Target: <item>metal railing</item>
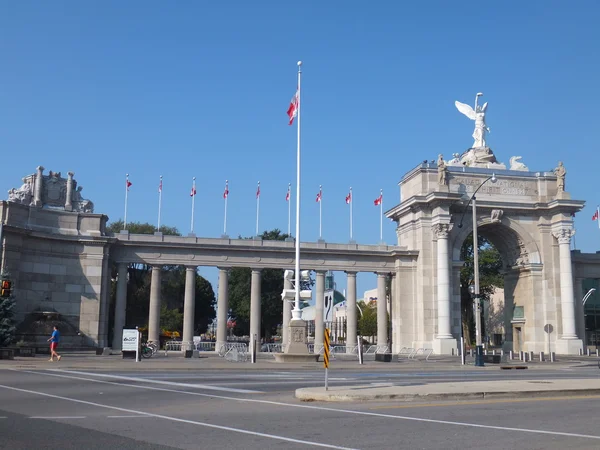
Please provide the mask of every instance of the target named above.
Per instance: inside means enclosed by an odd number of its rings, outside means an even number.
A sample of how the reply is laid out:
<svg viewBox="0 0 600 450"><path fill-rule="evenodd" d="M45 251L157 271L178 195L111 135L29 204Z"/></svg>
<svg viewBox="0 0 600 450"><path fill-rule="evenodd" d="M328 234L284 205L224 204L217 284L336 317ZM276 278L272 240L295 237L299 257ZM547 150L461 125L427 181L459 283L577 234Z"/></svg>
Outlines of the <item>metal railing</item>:
<svg viewBox="0 0 600 450"><path fill-rule="evenodd" d="M248 351L247 344L243 343L232 343L228 342L228 343L223 344L219 350L218 355L229 361L236 362L243 362L247 361L248 357Z"/></svg>

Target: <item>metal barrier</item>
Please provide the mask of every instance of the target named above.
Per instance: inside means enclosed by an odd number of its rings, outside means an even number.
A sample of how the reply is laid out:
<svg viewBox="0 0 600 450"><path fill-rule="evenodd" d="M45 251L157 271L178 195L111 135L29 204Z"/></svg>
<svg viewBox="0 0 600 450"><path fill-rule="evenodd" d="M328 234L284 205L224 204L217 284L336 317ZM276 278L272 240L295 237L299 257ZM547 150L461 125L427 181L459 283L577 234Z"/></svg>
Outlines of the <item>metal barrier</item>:
<svg viewBox="0 0 600 450"><path fill-rule="evenodd" d="M406 358L408 359L415 351L415 349L414 348L402 347L398 353L398 360L399 362L402 356L408 357Z"/></svg>
<svg viewBox="0 0 600 450"><path fill-rule="evenodd" d="M164 348L165 356L169 355L168 354L168 351L181 351L183 342L181 341L167 341Z"/></svg>
<svg viewBox="0 0 600 450"><path fill-rule="evenodd" d="M370 345L365 353L366 354L387 353L389 353L389 346L385 345Z"/></svg>
<svg viewBox="0 0 600 450"><path fill-rule="evenodd" d="M274 353L281 353L283 352L281 343L270 343L266 344L261 345L261 352Z"/></svg>
<svg viewBox="0 0 600 450"><path fill-rule="evenodd" d="M197 351L215 351L216 347L216 342L208 341L201 341L196 343L195 347Z"/></svg>
<svg viewBox="0 0 600 450"><path fill-rule="evenodd" d="M243 343L229 343L229 342L221 346L218 353L220 356L229 361L236 362L243 362L247 361L248 357L248 353L247 344Z"/></svg>
<svg viewBox="0 0 600 450"><path fill-rule="evenodd" d="M424 348L420 348L416 350L412 349L413 351L409 354L408 359L417 360L420 355L424 356L426 358L423 360L427 361L429 357L433 354L433 349Z"/></svg>

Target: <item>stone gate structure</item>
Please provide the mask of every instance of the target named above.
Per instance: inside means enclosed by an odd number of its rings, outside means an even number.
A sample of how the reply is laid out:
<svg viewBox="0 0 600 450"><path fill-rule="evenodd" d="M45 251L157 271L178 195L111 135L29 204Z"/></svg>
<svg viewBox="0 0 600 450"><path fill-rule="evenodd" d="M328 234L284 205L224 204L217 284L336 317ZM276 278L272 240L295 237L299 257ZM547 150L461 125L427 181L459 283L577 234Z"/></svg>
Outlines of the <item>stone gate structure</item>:
<svg viewBox="0 0 600 450"><path fill-rule="evenodd" d="M572 200L564 189L564 175L560 172L533 172L511 160L511 170L496 162L490 150L465 153L451 161L424 162L407 173L400 182L400 203L385 214L397 223L398 245L335 244L320 242L301 244L301 269L316 271L316 311L323 311L325 273L329 270L347 273L347 342L356 342L356 277L359 272L377 272L377 298L386 298L386 280L392 276L391 299L378 302L377 344L396 353L403 347L434 348L437 354L450 354L456 347L461 331L460 289L461 247L472 230L472 212L460 198L476 193L478 233L486 237L500 250L504 265L505 287L505 348L529 351L547 351L548 341L556 353L575 354L584 346L585 326L581 299L585 280L600 279L600 255L571 252L569 245L573 232L572 214L583 208L583 201ZM31 313L49 311L61 315L74 329L79 330L86 345L121 349L121 331L126 322L128 264L141 263L152 265L152 286L150 295L149 340L159 339L161 266L180 265L187 267L183 340L192 341L194 309L194 274L198 266L219 267L217 334L217 348L226 341L228 298L228 274L230 267L252 268L251 307L251 332L260 336L261 270L265 268L294 268L294 242L147 235L111 234L106 231L107 216L93 212L93 203L83 197L72 172L64 179L59 172L45 175L41 166L35 173L23 179L23 187L9 191L9 200L0 202L0 266L12 275L17 302L17 320L23 322ZM113 341L108 343L109 308L111 283L116 282ZM321 345L323 323L317 321L315 348ZM282 322L285 330L292 314L286 302ZM391 309L392 333L389 337L386 316ZM555 332L545 335L544 326L549 324ZM494 170L498 182L489 181Z"/></svg>

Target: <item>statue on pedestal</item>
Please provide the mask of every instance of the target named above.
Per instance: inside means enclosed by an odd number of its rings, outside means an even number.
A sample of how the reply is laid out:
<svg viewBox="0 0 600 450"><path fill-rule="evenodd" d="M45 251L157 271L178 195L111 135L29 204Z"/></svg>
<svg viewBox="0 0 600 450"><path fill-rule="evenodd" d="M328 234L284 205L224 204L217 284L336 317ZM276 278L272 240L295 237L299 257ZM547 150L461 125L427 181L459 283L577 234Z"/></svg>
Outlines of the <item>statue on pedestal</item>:
<svg viewBox="0 0 600 450"><path fill-rule="evenodd" d="M553 171L557 178L557 192L562 193L560 192L565 192L565 180L567 171L566 170L564 166L562 161L559 161L558 165Z"/></svg>
<svg viewBox="0 0 600 450"><path fill-rule="evenodd" d="M485 116L488 103L486 102L481 106L478 105L478 98L484 94L481 93L476 93L475 108L474 110L471 106L457 101L455 103L456 108L470 119L475 121L475 129L472 136L474 138L474 142L471 148L483 148L487 147L485 139L485 133L490 131L489 127L486 126L485 120Z"/></svg>
<svg viewBox="0 0 600 450"><path fill-rule="evenodd" d="M440 154L439 153L437 162L438 174L438 184L441 185L447 185L448 181L447 177L448 173L447 167L442 154Z"/></svg>

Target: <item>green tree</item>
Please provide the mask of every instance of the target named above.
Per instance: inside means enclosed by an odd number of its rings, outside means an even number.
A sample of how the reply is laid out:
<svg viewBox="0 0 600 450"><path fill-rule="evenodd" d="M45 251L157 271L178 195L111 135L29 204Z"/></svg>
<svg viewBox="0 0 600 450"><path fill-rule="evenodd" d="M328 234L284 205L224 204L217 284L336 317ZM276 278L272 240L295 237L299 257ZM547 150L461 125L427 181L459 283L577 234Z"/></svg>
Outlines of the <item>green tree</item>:
<svg viewBox="0 0 600 450"><path fill-rule="evenodd" d="M358 322L357 326L359 335L364 337L377 336L377 309L375 303L369 303L361 302L360 308L357 312Z"/></svg>
<svg viewBox="0 0 600 450"><path fill-rule="evenodd" d="M163 266L161 281L161 328L182 333L183 321L183 310L185 291L185 282L186 272L183 266ZM149 303L151 279L151 266L143 264L130 264L128 268L128 275L126 317L126 327L144 326L147 324L149 313ZM206 279L196 273L194 329L195 334L203 334L216 315L215 306L215 295L211 285ZM156 227L150 224L133 222L128 224L127 228L131 234L152 234L157 231ZM112 268L111 305L111 322L109 326L112 330L114 313L114 305L116 297L116 280L117 269L115 264ZM106 231L117 233L123 229L123 221L110 223ZM176 227L161 226L160 231L166 235L181 235Z"/></svg>
<svg viewBox="0 0 600 450"><path fill-rule="evenodd" d="M498 251L485 237L478 235L480 295L483 302L489 301L496 288L504 288L504 278L502 272L503 263L500 255ZM464 265L460 272L461 286L461 300L463 334L466 343L473 343L475 334L475 323L473 311L473 299L468 289L469 285L474 284L474 270L473 237L472 232L465 241L461 250L461 257L464 262ZM485 335L483 313L483 306L482 309L482 336Z"/></svg>
<svg viewBox="0 0 600 450"><path fill-rule="evenodd" d="M262 269L261 274L261 334L267 341L275 333L282 320L283 310L283 303L281 297L283 289L283 269ZM229 304L232 316L235 320L236 324L233 331L237 335L249 335L250 313L251 268L234 268L230 270L229 281ZM289 236L278 229L266 231L261 236L263 240L284 240ZM315 282L311 279L303 283L302 289L310 289Z"/></svg>
<svg viewBox="0 0 600 450"><path fill-rule="evenodd" d="M14 341L16 328L15 327L13 318L14 312L13 310L16 303L13 294L5 298L0 298L0 347L6 346L10 344ZM1 279L8 279L8 273L2 273Z"/></svg>

